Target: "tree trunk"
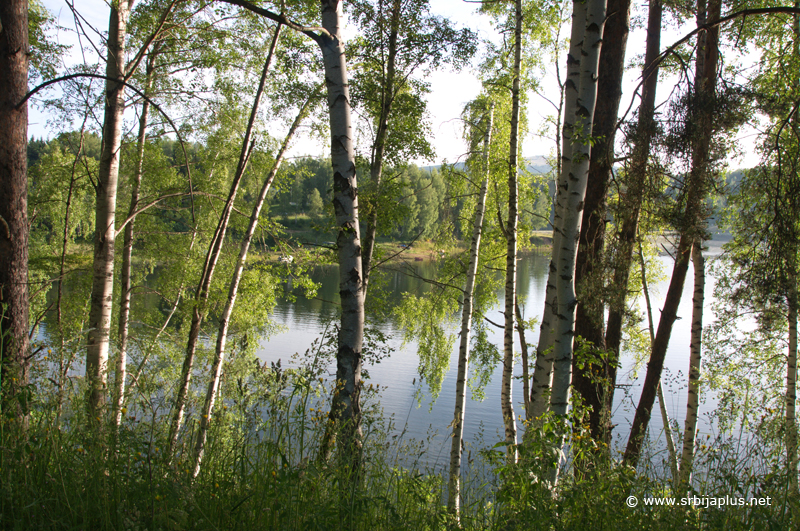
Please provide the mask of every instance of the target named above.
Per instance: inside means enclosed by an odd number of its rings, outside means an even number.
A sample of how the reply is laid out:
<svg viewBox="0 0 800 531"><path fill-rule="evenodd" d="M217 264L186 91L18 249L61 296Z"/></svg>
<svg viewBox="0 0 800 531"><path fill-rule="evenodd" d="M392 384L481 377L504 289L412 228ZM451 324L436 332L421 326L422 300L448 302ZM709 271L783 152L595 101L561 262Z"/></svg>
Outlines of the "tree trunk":
<svg viewBox="0 0 800 531"><path fill-rule="evenodd" d="M330 421L335 426L327 431L321 446L321 456L329 455L334 431L342 430L344 455L350 457L356 467L360 461L361 435L361 412L360 403L364 310L363 273L361 257L361 242L358 215L357 183L353 142L354 132L352 127L346 58L341 33L343 22L341 0L321 0L322 25L329 35L321 35L318 41L322 50L328 96L331 139L331 158L333 170L333 203L338 234L337 239L341 308L342 314L338 337L336 384L330 414Z"/></svg>
<svg viewBox="0 0 800 531"><path fill-rule="evenodd" d="M798 293L796 272L792 271L789 276L789 292L787 297L788 307L788 320L789 338L787 368L787 383L785 404L786 408L786 436L788 477L790 494L798 495L798 443L796 417L797 352Z"/></svg>
<svg viewBox="0 0 800 531"><path fill-rule="evenodd" d="M115 244L116 231L115 217L121 145L121 133L124 105L125 51L126 28L131 4L131 0L122 0L111 4L109 26L102 147L96 186L96 208L92 288L90 303L87 344L86 378L88 386L88 418L90 427L99 428L106 402L110 333L113 299Z"/></svg>
<svg viewBox="0 0 800 531"><path fill-rule="evenodd" d="M604 409L605 397L608 391L609 361L605 352L604 325L605 310L602 293L604 273L603 254L606 218L606 197L614 160L614 144L619 106L621 97L625 55L630 23L630 0L609 0L598 74L598 98L593 118L592 133L595 143L592 148L585 203L583 212L575 275L575 281L579 302L576 315L575 335L591 343L602 360L601 364L583 364L580 370L574 358L572 382L574 390L582 397L586 406L590 406L589 419L592 437L598 440L605 440L605 433L609 428L609 413Z"/></svg>
<svg viewBox="0 0 800 531"><path fill-rule="evenodd" d="M69 227L73 194L77 180L76 174L79 161L83 154L85 126L88 118L88 112L84 117L80 132L79 143L71 170L70 184L68 189L64 215L64 226L58 278L58 287L56 305L56 316L58 328L59 346L60 350L58 374L56 400L56 416L54 424L58 429L61 425L65 395L64 389L67 378L67 374L73 358L73 353L67 361L63 356L65 344L62 307L64 280L66 269L66 259L70 232Z"/></svg>
<svg viewBox="0 0 800 531"><path fill-rule="evenodd" d="M561 247L558 251L556 286L557 294L557 326L554 341L554 369L551 408L556 415L565 416L568 409L576 306L577 304L574 280L577 250L590 161L591 145L589 139L597 94L597 77L606 7L605 0L591 0L586 5L586 23L582 43L578 86L573 88L576 92L575 105L572 109L575 131L572 138L572 160L568 167L567 188L560 194L564 215L559 228L561 235ZM574 10L582 8L578 0L573 2ZM570 116L570 109L566 108L564 116Z"/></svg>
<svg viewBox="0 0 800 531"><path fill-rule="evenodd" d="M666 296L643 387L623 460L625 464L636 467L641 450L644 434L648 425L672 329L680 302L693 243L700 233L700 217L705 196L710 142L713 130L713 105L718 57L718 25L700 35L697 56L693 109L698 131L692 141L692 154L691 167L686 184L686 206L680 228L680 235L672 277ZM711 0L707 18L705 9L698 9L698 26L717 20L720 16L721 0Z"/></svg>
<svg viewBox="0 0 800 531"><path fill-rule="evenodd" d="M363 286L364 298L367 291L378 221L378 199L380 191L386 139L389 128L389 118L395 97L395 79L398 34L402 4L401 0L392 0L392 13L385 78L382 85L381 106L377 129L370 166L370 176L374 190L373 204L367 221L362 256Z"/></svg>
<svg viewBox="0 0 800 531"><path fill-rule="evenodd" d="M514 61L513 71L511 128L510 133L508 175L508 216L504 230L507 241L504 316L504 350L501 389L501 406L505 429L505 439L509 461L513 464L517 460L516 420L513 405L512 390L514 359L514 335L516 291L517 236L518 216L518 166L519 136L521 59L523 14L521 0L516 0L515 7Z"/></svg>
<svg viewBox="0 0 800 531"><path fill-rule="evenodd" d="M229 287L228 299L219 321L219 326L213 365L202 414L199 421L198 433L195 445L194 466L192 477L196 478L199 473L204 453L204 448L216 398L220 383L220 378L225 355L226 342L231 318L250 245L258 224L260 213L271 185L283 161L284 156L297 129L305 116L309 106L318 94L313 94L304 104L294 121L276 157L274 164L263 185L252 211L249 225L242 241L238 258Z"/></svg>
<svg viewBox="0 0 800 531"><path fill-rule="evenodd" d="M170 430L169 445L167 456L168 461L173 457L185 412L195 355L201 326L207 312L207 304L211 283L224 241L235 198L242 178L248 164L252 146L252 137L255 120L262 95L264 91L268 72L275 51L282 26L279 24L276 28L267 58L263 68L258 89L255 96L248 124L243 141L236 172L233 179L227 200L211 242L195 295L195 301L184 363L182 369L181 378L175 404L175 409Z"/></svg>
<svg viewBox="0 0 800 531"><path fill-rule="evenodd" d="M671 475L672 473L673 482L677 482L678 472L678 465L677 454L672 433L672 429L664 395L662 383L659 381L657 388L657 396L662 417L662 423L666 439ZM638 243L641 273L643 294L645 299L651 350L655 337L655 329L652 310L652 307L647 280L645 261L641 243L641 238L638 238Z"/></svg>
<svg viewBox="0 0 800 531"><path fill-rule="evenodd" d="M528 345L525 334L525 326L518 299L515 302L516 325L521 349L522 379L523 389L524 408L527 420L530 406L529 393L529 372Z"/></svg>
<svg viewBox="0 0 800 531"><path fill-rule="evenodd" d="M690 361L688 379L687 404L683 438L683 446L680 467L679 483L681 491L685 491L690 483L693 465L695 435L698 415L700 375L702 350L702 324L705 282L704 259L702 255L702 242L698 240L693 243L692 258L694 269L694 289L690 349Z"/></svg>
<svg viewBox="0 0 800 531"><path fill-rule="evenodd" d="M18 105L28 91L28 0L7 0L0 4L0 130L0 392L0 413L10 413L25 427L28 412L22 401L16 400L21 389L29 382L29 342L28 239L29 227L27 213L27 129L28 119L27 104Z"/></svg>
<svg viewBox="0 0 800 531"><path fill-rule="evenodd" d="M575 322L577 301L575 291L574 276L584 201L588 177L591 148L590 136L597 94L597 78L606 8L606 0L591 0L585 3L573 0L573 11L586 10L586 20L581 41L581 52L578 68L578 82L576 87L573 79L567 81L567 90L574 93L574 105L565 107L565 122L570 119L574 120L574 133L564 139L572 145L570 162L565 161L563 172L567 172L565 188L559 191L559 203L563 217L555 229L561 235L559 248L553 251L557 253L556 300L556 326L553 345L554 370L550 406L553 414L563 418L567 415L569 403ZM548 479L553 485L557 482L559 467L555 466L549 469ZM559 436L555 448L560 452L562 444Z"/></svg>
<svg viewBox="0 0 800 531"><path fill-rule="evenodd" d="M574 122L579 83L581 50L586 24L587 13L584 5L573 2L572 26L567 64L567 76L564 89L564 111L561 141L561 159L557 190L554 221L552 256L549 268L542 321L537 349L536 363L531 390L529 421L540 417L547 412L550 404L554 357L553 341L556 322L557 292L556 285L558 257L562 244L561 226L564 215L562 195L566 194L569 171L573 155L573 146L571 141L574 131Z"/></svg>
<svg viewBox="0 0 800 531"><path fill-rule="evenodd" d="M472 318L472 300L477 271L483 222L485 211L485 204L488 188L489 160L489 149L493 124L493 105L491 105L488 114L483 149L484 179L482 183L475 211L470 251L470 257L465 284L462 311L462 322L460 336L453 428L450 457L450 470L448 492L448 510L458 517L460 504L460 482L463 430L466 401L466 385L469 369L469 348Z"/></svg>
<svg viewBox="0 0 800 531"><path fill-rule="evenodd" d="M662 13L662 0L651 0L649 5L645 63L642 75L642 98L638 112L638 120L626 185L620 192L620 211L617 215L619 228L616 237L616 250L612 285L616 288L610 294L605 346L609 354L608 371L609 386L603 407L607 411L611 411L616 384L617 366L619 360L623 321L628 290L628 283L634 248L637 238L640 213L647 176L648 159L655 126L654 115L659 66L656 60L660 52L660 44ZM611 441L611 428L609 415L603 441L608 445Z"/></svg>
<svg viewBox="0 0 800 531"><path fill-rule="evenodd" d="M123 246L122 264L120 274L120 311L118 323L119 349L116 366L115 388L113 410L114 425L118 430L122 419L122 410L125 392L125 381L127 374L128 329L131 304L131 279L134 219L131 219L125 227ZM145 98L142 103L137 140L137 160L135 173L132 185L131 198L129 209L129 217L134 215L138 207L143 168L146 133L150 103ZM144 95L150 97L156 53L154 49L149 56L146 65L146 78L144 90Z"/></svg>

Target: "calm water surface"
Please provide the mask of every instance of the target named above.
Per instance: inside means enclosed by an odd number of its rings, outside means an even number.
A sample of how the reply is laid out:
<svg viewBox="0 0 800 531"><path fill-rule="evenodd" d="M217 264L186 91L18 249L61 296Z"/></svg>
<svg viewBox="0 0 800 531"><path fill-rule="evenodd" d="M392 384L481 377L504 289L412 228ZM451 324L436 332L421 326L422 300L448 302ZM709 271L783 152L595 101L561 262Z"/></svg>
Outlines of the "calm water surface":
<svg viewBox="0 0 800 531"><path fill-rule="evenodd" d="M428 450L428 463L437 467L448 463L450 423L453 417L457 363L457 343L451 355L450 367L444 379L440 396L433 402L425 387L422 403L418 405L415 395L419 388L417 343L402 344L402 333L390 322L381 326L382 331L390 337L389 343L395 350L391 356L378 364L365 366L369 373L370 382L384 387L380 400L385 416L394 415L397 430L419 440L433 435ZM273 319L286 330L262 339L258 354L262 361L289 363L293 354L305 352L324 331L325 323L336 316L338 299L338 267L318 268L314 273L314 280L322 284L315 300L298 297L295 302L279 301ZM688 370L693 273L690 267L665 363L664 383L668 413L682 428L685 415L686 400L685 375ZM485 391L486 400L478 401L468 395L465 425L465 441L473 441L481 430L484 434L484 443L490 445L504 438L500 405L500 367L499 363ZM621 362L613 415L617 445L625 444L646 368L643 364L638 369L638 379L634 378L634 358L626 352ZM518 292L524 303L526 318L542 314L549 256L530 254L521 256L518 267ZM398 301L404 292L419 293L426 289L424 282L397 271L389 278L390 298ZM651 298L656 325L672 269L672 259L667 255L658 259L662 266L665 279L651 286ZM662 419L657 403L654 407L651 423L651 437L663 442ZM516 415L524 415L521 380L514 379L514 407ZM420 275L431 277L436 265L429 262L411 262ZM706 275L706 312L710 312L714 280ZM496 322L502 322L502 293L499 304L489 312L488 317ZM502 347L502 330L491 328L492 341ZM526 338L530 345L535 345L538 339L538 328L528 332ZM709 256L719 254L719 242L709 242ZM712 428L701 419L699 428L702 435ZM713 399L701 405L701 413L713 406ZM514 377L521 376L522 368L518 361ZM335 364L327 368L331 378L335 373ZM643 310L644 304L641 295L639 302ZM454 322L451 329L455 333L457 329Z"/></svg>

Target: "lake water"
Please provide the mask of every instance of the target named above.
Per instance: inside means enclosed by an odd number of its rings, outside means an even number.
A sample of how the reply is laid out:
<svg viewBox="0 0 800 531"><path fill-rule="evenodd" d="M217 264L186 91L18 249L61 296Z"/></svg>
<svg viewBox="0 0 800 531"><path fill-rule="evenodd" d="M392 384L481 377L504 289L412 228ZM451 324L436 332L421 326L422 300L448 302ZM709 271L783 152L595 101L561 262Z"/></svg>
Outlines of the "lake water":
<svg viewBox="0 0 800 531"><path fill-rule="evenodd" d="M419 406L415 395L420 386L416 343L402 344L402 333L389 321L382 328L395 352L381 363L364 367L369 371L370 382L384 387L380 400L385 416L394 415L397 430L419 440L432 436L428 445L427 464L442 467L448 463L450 424L453 417L457 363L457 340L439 398L434 402L426 395ZM293 354L305 352L324 331L324 323L336 317L338 297L338 267L317 268L313 279L322 284L315 300L309 300L299 296L295 302L279 301L273 319L286 330L261 340L258 354L262 361L288 363ZM684 422L686 403L685 375L688 370L693 274L690 266L682 299L665 362L664 384L668 413L682 427ZM484 442L490 445L503 439L500 403L500 364L485 391L486 400L478 401L468 395L464 440L472 442L481 430L484 434ZM620 389L616 392L612 422L618 426L614 430L616 445L624 447L647 366L639 366L638 379L634 379L634 361L631 355L623 353L618 379ZM525 318L542 315L549 255L523 254L518 263L518 293L525 306ZM657 322L672 270L672 258L666 255L658 258L666 278L650 287L654 318ZM398 271L391 274L389 285L391 299L399 300L404 292L416 293L426 288L422 282ZM651 420L651 437L664 444L662 417L656 403ZM513 392L515 414L524 416L521 379L515 379ZM714 279L706 274L706 323L710 320ZM436 265L429 262L410 262L420 275L430 277ZM701 419L705 408L713 407L713 398L701 404L700 434L705 434L712 428ZM502 294L499 303L487 316L495 322L502 322ZM491 328L492 342L502 346L502 330ZM707 256L719 255L720 241L711 241ZM528 331L526 339L531 346L538 341L538 325L535 330ZM517 362L514 377L522 376L521 364ZM328 371L331 377L335 374L335 365L331 365ZM643 309L643 297L639 297Z"/></svg>

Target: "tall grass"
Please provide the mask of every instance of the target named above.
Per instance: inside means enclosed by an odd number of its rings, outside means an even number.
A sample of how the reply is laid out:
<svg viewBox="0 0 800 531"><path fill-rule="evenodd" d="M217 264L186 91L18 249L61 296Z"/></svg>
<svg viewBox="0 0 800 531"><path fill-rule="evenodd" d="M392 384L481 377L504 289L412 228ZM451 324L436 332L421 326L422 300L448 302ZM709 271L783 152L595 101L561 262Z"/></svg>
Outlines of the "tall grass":
<svg viewBox="0 0 800 531"><path fill-rule="evenodd" d="M35 400L27 433L4 429L0 449L0 529L126 530L206 530L407 529L411 530L466 529L624 530L657 529L797 529L787 492L785 472L773 437L756 435L743 445L741 437L710 439L699 457L699 472L691 496L771 496L771 506L720 507L646 506L645 497L678 497L664 468L654 462L646 475L621 466L614 458L594 459L594 466L575 474L566 473L555 487L540 480L557 455L548 449L557 428L570 432L572 455L609 456L578 426L549 422L522 450L519 465L506 465L504 448L475 440L468 456L472 462L463 481L464 502L459 524L445 509L446 470L427 468L424 457L429 442L408 440L381 414L379 389L366 386L361 471L356 478L346 460L317 461L317 455L329 408L330 385L322 376L322 360L317 356L300 368L266 367L249 360L246 368L228 373L222 405L214 418L201 474L191 481L193 421L189 420L176 456L168 467L165 457L169 413L167 392L133 400L114 444L109 433L87 433L81 384L76 385L66 402L61 423L56 427L53 397L41 396ZM625 504L629 496L636 496L640 503L634 508Z"/></svg>

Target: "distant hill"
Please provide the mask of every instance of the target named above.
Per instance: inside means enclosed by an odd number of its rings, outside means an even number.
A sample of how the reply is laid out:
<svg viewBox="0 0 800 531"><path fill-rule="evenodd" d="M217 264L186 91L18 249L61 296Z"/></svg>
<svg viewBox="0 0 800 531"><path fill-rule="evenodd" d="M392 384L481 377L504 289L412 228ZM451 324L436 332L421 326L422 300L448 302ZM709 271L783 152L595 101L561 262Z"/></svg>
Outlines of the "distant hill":
<svg viewBox="0 0 800 531"><path fill-rule="evenodd" d="M526 168L528 172L536 175L547 174L551 169L551 167L544 156L535 156L526 158ZM432 165L428 166L423 166L420 168L429 171L433 169L439 169L442 165ZM453 165L458 169L462 169L466 166L462 161Z"/></svg>

